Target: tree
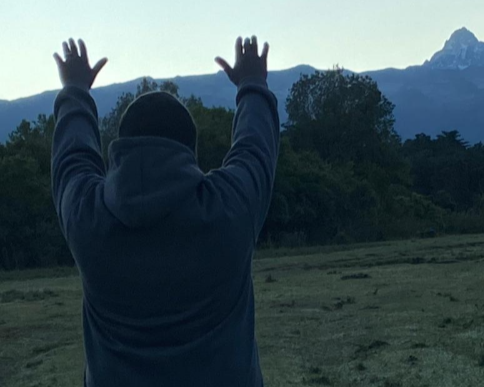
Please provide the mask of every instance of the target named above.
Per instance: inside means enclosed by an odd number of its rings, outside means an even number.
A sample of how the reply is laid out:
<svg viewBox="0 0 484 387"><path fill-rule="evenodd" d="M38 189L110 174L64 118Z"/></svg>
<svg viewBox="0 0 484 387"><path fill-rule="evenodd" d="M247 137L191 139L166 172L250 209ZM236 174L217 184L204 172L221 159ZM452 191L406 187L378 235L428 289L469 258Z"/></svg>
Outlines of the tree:
<svg viewBox="0 0 484 387"><path fill-rule="evenodd" d="M322 159L330 161L334 160L359 162L366 161L381 163L386 161L385 147L397 145L400 141L399 137L393 127L395 120L393 114L394 105L379 91L376 83L370 77L353 74L346 76L341 68L324 72L317 71L312 75L302 75L299 81L292 86L286 102L288 117L286 127L292 143L296 151L301 149L314 150L318 152Z"/></svg>
<svg viewBox="0 0 484 387"><path fill-rule="evenodd" d="M15 131L11 133L8 140L0 153L0 268L7 269L15 269L73 263L62 235L59 228L50 192L50 153L52 137L54 129L54 120L52 116L41 115L36 122L22 121Z"/></svg>
<svg viewBox="0 0 484 387"><path fill-rule="evenodd" d="M55 124L53 115L48 116L44 115L39 115L36 121L30 122L23 120L17 128L10 134L5 148L7 153L12 155L19 154L35 159L39 164L41 174L46 175L50 174L50 167L51 145Z"/></svg>
<svg viewBox="0 0 484 387"><path fill-rule="evenodd" d="M376 83L370 77L353 74L345 75L343 69L337 68L331 71L321 72L317 71L312 75L302 75L299 81L294 84L287 99L286 106L288 113L288 121L285 126L292 145L297 152L305 150L317 152L322 160L332 163L353 163L355 175L370 181L380 195L385 195L389 186L393 184L407 185L410 183L407 165L400 154L401 141L394 129L393 105L380 91Z"/></svg>
<svg viewBox="0 0 484 387"><path fill-rule="evenodd" d="M267 219L260 236L262 242L270 238L277 243L284 243L282 235L298 233L304 236L307 242L312 244L334 242L343 235L347 235L357 240L370 240L375 238L378 229L370 227L377 213L378 205L378 198L369 184L356 178L349 164L343 165L337 165L322 161L316 151L305 151L297 152L292 148L288 135L283 135L281 139L279 160L277 168L272 200Z"/></svg>
<svg viewBox="0 0 484 387"><path fill-rule="evenodd" d="M296 153L307 151L314 152L319 155L320 160L336 167L351 171L353 178L363 184L376 195L378 205L373 208L379 213L371 218L374 223L370 228L376 230L381 227L383 214L391 212L394 193L411 185L410 166L401 153L401 141L394 128L393 104L382 94L377 85L370 77L353 74L346 75L342 69L337 68L324 72L317 71L312 75L304 75L292 86L286 102L286 107L288 112L287 135Z"/></svg>
<svg viewBox="0 0 484 387"><path fill-rule="evenodd" d="M234 111L226 108L218 107L209 108L204 106L201 100L193 95L183 101L190 112L193 118L197 128L198 140L198 164L201 170L206 173L221 166L226 155L230 148L231 142L231 129L234 116Z"/></svg>
<svg viewBox="0 0 484 387"><path fill-rule="evenodd" d="M440 134L434 139L424 134L417 134L414 139L408 140L404 143L403 153L410 163L413 177L413 189L420 194L429 196L436 205L451 211L467 211L476 205L484 191L484 151L481 143L471 147L462 139L458 131L451 131Z"/></svg>

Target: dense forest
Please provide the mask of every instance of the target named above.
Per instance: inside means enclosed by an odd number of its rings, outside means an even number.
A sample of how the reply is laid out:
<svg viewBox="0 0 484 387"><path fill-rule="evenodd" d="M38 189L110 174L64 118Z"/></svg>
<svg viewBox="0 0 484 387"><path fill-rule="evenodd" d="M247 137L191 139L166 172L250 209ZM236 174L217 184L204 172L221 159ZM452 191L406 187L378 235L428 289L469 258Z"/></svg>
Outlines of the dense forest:
<svg viewBox="0 0 484 387"><path fill-rule="evenodd" d="M294 246L378 241L392 239L436 236L441 234L482 232L484 228L484 145L480 143L470 146L459 134L458 129L440 134L436 139L420 133L413 139L402 141L394 129L394 105L380 92L376 83L367 76L345 75L340 68L303 76L293 85L285 103L289 118L281 134L280 153L271 207L259 240L260 247ZM50 151L55 122L52 116L40 115L35 122L22 121L5 144L0 144L0 269L6 270L74 264L59 228L50 193ZM225 108L207 107L195 96L179 98L177 85L171 82L159 84L143 79L135 94L123 93L108 116L99 119L106 162L109 143L115 139L120 118L129 103L141 94L155 90L168 91L182 100L190 111L198 127L198 160L201 170L206 173L221 166L231 143L231 128L234 112Z"/></svg>

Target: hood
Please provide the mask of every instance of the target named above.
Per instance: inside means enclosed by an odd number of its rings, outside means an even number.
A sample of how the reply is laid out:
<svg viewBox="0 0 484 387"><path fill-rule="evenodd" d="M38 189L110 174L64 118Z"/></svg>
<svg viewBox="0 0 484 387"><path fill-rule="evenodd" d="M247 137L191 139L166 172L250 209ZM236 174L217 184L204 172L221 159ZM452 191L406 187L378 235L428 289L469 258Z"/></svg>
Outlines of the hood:
<svg viewBox="0 0 484 387"><path fill-rule="evenodd" d="M106 178L104 190L104 201L110 212L122 222L126 227L144 227L152 225L177 209L196 194L197 187L204 178L204 174L199 168L194 154L190 148L178 142L163 137L134 137L118 139L112 142L109 147L109 167Z"/></svg>

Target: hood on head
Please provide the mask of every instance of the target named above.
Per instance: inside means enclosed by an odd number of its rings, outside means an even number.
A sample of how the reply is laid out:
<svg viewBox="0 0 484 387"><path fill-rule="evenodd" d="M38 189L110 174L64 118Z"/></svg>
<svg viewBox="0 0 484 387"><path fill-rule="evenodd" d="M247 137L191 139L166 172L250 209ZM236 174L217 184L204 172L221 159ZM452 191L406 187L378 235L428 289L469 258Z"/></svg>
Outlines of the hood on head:
<svg viewBox="0 0 484 387"><path fill-rule="evenodd" d="M139 96L131 103L123 114L119 126L119 138L130 137L151 136L168 138L179 142L189 147L196 155L197 141L197 131L196 126L190 113L184 104L172 95L166 92L158 91L153 91Z"/></svg>
<svg viewBox="0 0 484 387"><path fill-rule="evenodd" d="M190 148L176 141L160 137L132 137L115 140L109 145L109 166L104 189L104 201L109 210L127 227L141 227L151 225L159 221L171 212L177 209L196 194L197 187L204 178L204 174L199 168L193 152Z"/></svg>

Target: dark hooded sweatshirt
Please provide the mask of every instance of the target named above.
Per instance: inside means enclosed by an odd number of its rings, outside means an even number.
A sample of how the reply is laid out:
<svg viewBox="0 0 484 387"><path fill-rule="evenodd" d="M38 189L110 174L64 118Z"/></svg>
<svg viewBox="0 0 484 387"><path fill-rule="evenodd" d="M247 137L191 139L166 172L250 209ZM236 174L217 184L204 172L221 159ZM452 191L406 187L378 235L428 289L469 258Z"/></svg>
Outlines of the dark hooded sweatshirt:
<svg viewBox="0 0 484 387"><path fill-rule="evenodd" d="M52 174L53 196L61 227L80 272L83 286L83 323L86 360L85 386L92 387L262 387L263 383L254 328L254 296L251 269L254 249L269 207L279 149L279 123L276 99L262 79L245 79L238 89L236 100L237 105L232 134L232 146L221 167L205 174L199 169L193 151L181 143L161 137L121 138L109 146L109 168L106 172L102 157L96 105L88 92L72 86L63 88L55 102L56 125L52 153Z"/></svg>

